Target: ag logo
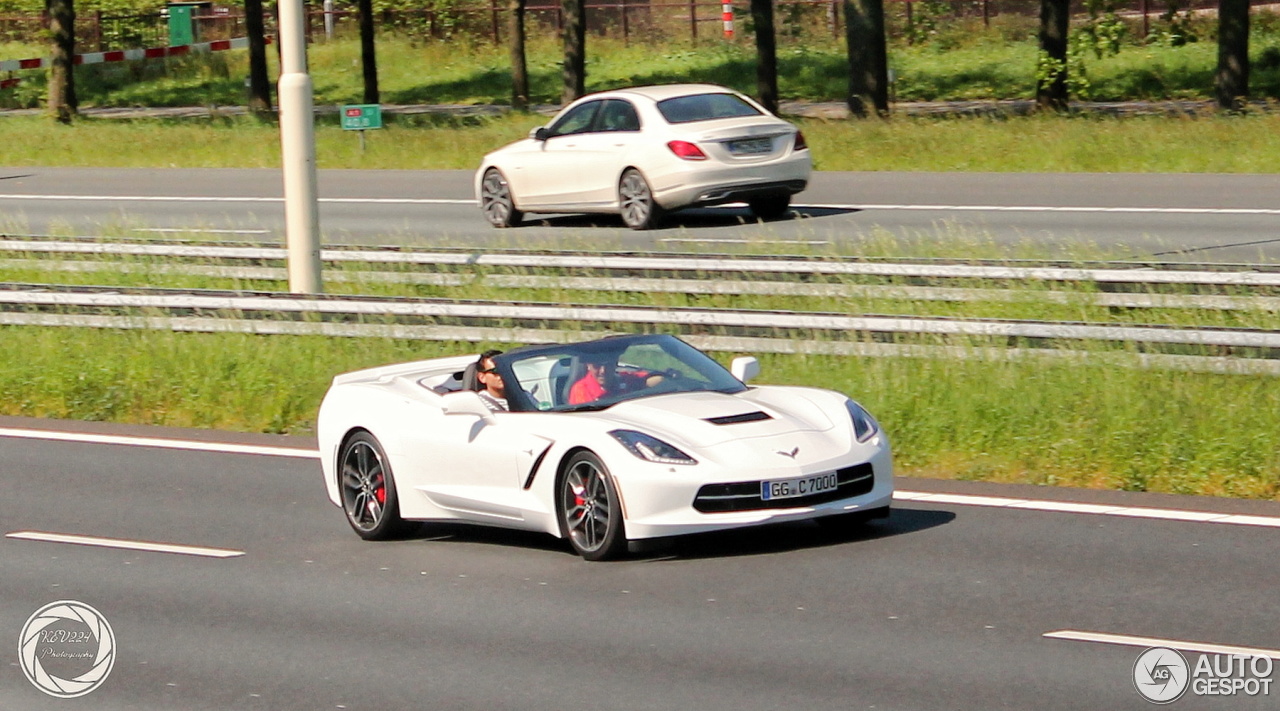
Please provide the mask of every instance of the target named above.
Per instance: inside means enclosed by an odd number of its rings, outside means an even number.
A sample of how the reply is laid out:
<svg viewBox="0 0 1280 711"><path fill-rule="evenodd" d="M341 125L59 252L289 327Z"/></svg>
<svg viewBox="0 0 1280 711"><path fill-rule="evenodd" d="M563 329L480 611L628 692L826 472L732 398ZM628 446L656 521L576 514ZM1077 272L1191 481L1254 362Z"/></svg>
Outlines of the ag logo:
<svg viewBox="0 0 1280 711"><path fill-rule="evenodd" d="M1177 700L1185 693L1189 685L1189 666L1184 656L1176 650L1162 647L1147 649L1138 657L1133 668L1133 679L1136 690L1147 700L1156 704L1167 704Z"/></svg>
<svg viewBox="0 0 1280 711"><path fill-rule="evenodd" d="M19 641L19 656L22 669L32 684L45 693L60 698L74 698L90 693L105 681L115 662L115 638L111 628L104 617L92 607L77 601L66 600L47 604L31 616L22 629Z"/></svg>

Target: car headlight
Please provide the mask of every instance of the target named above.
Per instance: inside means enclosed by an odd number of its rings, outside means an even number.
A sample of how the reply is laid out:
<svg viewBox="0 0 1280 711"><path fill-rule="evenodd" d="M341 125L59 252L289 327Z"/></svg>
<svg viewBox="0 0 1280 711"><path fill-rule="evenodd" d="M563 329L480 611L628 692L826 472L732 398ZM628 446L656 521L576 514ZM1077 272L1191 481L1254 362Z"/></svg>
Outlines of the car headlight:
<svg viewBox="0 0 1280 711"><path fill-rule="evenodd" d="M856 440L860 443L865 442L873 437L879 430L878 424L875 420L867 411L854 401L848 399L845 404L852 421Z"/></svg>
<svg viewBox="0 0 1280 711"><path fill-rule="evenodd" d="M656 463L690 465L698 462L683 451L668 443L655 437L637 431L627 430L615 430L608 433L613 437L634 455L643 460Z"/></svg>

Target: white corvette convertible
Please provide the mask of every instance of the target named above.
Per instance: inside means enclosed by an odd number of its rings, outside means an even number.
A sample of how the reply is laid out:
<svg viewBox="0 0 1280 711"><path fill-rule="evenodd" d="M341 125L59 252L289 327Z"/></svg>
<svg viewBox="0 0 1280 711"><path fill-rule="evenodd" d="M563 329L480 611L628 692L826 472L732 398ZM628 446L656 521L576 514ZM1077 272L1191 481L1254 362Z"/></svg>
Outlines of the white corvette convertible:
<svg viewBox="0 0 1280 711"><path fill-rule="evenodd" d="M723 86L700 84L637 87L589 95L566 106L547 126L535 129L528 137L485 155L475 177L476 197L487 220L496 227L518 226L525 213L617 213L633 230L655 228L665 213L687 207L746 202L756 218L775 219L787 212L792 195L805 189L811 173L811 158L803 133L747 97Z"/></svg>
<svg viewBox="0 0 1280 711"><path fill-rule="evenodd" d="M578 344L526 346L492 358L493 372L504 382L509 411L493 411L476 390L476 355L434 359L337 375L319 410L318 432L325 484L330 500L344 510L350 526L364 539L394 536L409 521L461 521L543 532L568 539L577 553L591 561L624 554L628 541L807 519L842 526L888 516L892 490L890 443L873 418L845 394L816 388L746 385L760 370L754 357L735 358L731 371L676 337L661 334L612 337Z"/></svg>

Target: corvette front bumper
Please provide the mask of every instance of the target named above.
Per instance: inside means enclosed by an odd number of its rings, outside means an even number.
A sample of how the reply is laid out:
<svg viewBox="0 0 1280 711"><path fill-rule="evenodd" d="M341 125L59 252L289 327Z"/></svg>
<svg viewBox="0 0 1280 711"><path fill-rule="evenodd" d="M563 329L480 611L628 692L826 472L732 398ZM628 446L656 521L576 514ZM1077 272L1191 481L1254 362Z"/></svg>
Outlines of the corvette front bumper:
<svg viewBox="0 0 1280 711"><path fill-rule="evenodd" d="M616 477L625 513L627 538L634 540L738 528L773 523L814 519L830 515L879 509L890 505L893 490L891 453L886 443L869 459L830 463L825 467L807 471L779 469L770 469L753 472L725 472L724 481L714 482L694 478L674 469L666 476ZM825 471L840 471L840 490L794 499L765 501L758 496L761 482L817 474ZM754 500L743 493L753 490L758 493Z"/></svg>

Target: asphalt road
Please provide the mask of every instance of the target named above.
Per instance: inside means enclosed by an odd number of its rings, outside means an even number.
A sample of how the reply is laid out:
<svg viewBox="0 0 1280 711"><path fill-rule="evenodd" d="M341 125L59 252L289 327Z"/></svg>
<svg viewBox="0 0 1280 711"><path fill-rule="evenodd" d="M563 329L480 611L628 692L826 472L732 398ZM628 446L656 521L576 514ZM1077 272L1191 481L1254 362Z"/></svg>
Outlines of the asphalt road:
<svg viewBox="0 0 1280 711"><path fill-rule="evenodd" d="M0 437L0 521L5 532L35 530L244 550L243 557L217 559L0 538L0 634L6 670L0 677L0 708L10 711L49 709L301 709L627 709L836 710L1145 709L1130 677L1140 648L1043 638L1048 631L1071 629L1280 649L1274 614L1280 571L1274 563L1277 528L913 503L900 503L891 519L853 537L832 538L809 524L688 538L618 563L588 564L549 536L433 525L407 540L378 544L359 541L324 496L315 460ZM28 615L62 598L86 602L107 617L117 637L116 666L102 687L76 702L47 698L22 677L12 644ZM1280 504L941 482L903 481L903 487L1278 516ZM309 447L312 441L0 418L4 427L76 428L155 436ZM1184 698L1171 709L1275 709L1275 689L1269 698Z"/></svg>
<svg viewBox="0 0 1280 711"><path fill-rule="evenodd" d="M751 222L746 208L699 209L677 214L663 230L635 234L610 217L553 216L516 230L496 231L483 222L473 202L470 171L321 171L319 180L324 243L626 249L717 250L748 242L801 246L848 245L889 237L928 244L957 243L951 253L976 253L984 243L1043 247L1058 255L1078 256L1080 244L1096 244L1117 256L1139 259L1249 262L1280 259L1280 174L1256 175L879 173L817 173L790 218L765 224ZM279 170L40 168L0 168L0 228L10 232L140 235L189 238L196 232L226 240L279 243L283 240L282 188Z"/></svg>

